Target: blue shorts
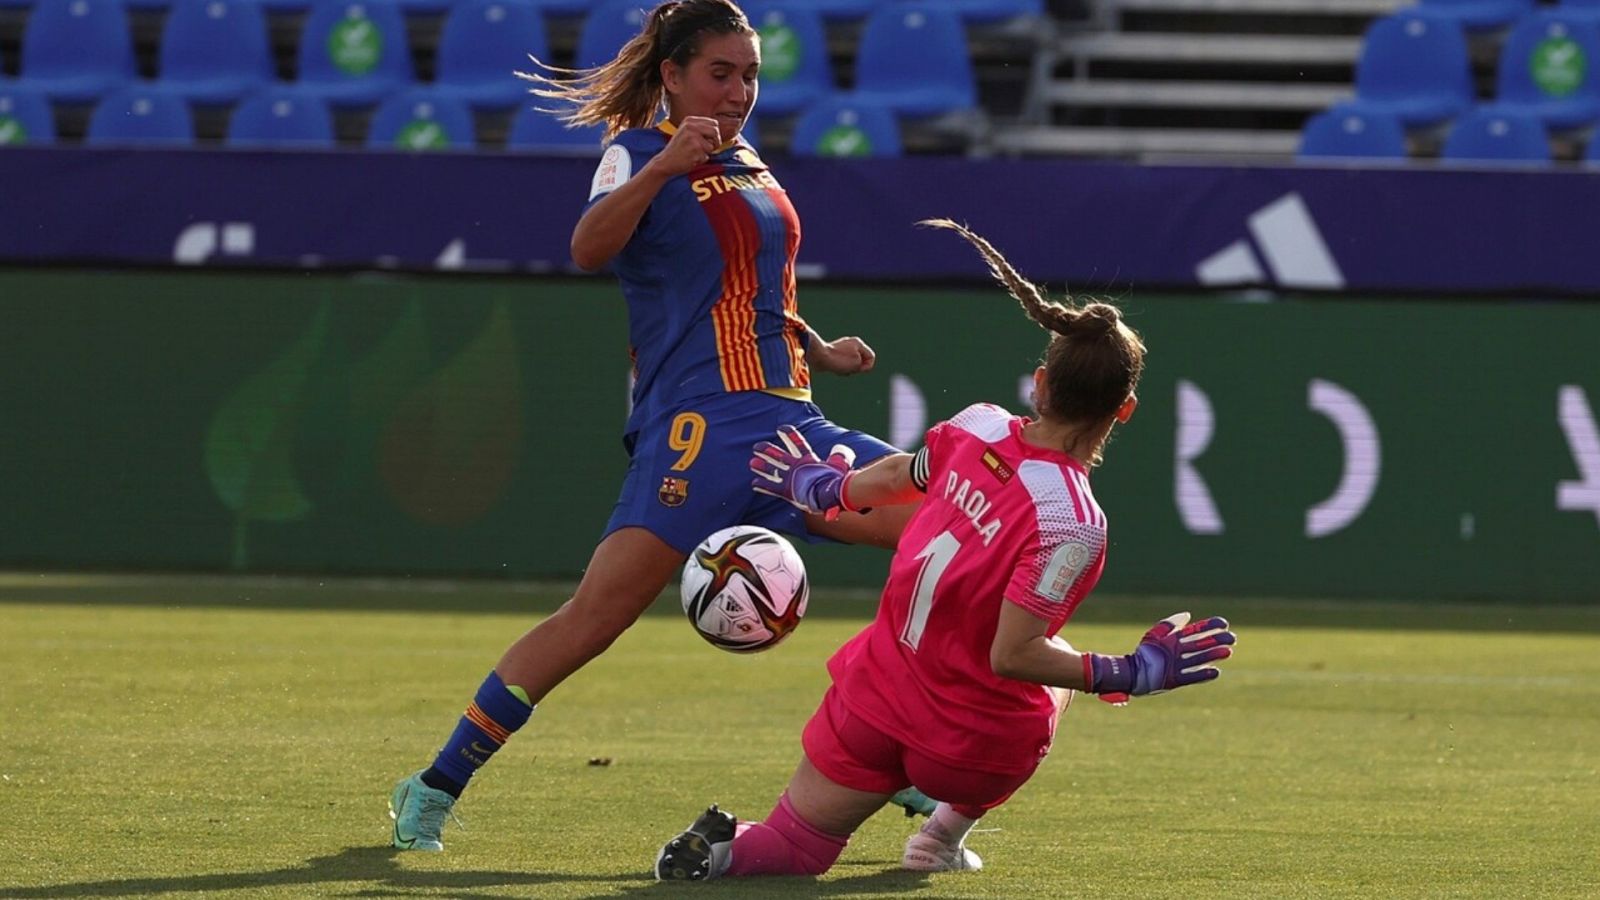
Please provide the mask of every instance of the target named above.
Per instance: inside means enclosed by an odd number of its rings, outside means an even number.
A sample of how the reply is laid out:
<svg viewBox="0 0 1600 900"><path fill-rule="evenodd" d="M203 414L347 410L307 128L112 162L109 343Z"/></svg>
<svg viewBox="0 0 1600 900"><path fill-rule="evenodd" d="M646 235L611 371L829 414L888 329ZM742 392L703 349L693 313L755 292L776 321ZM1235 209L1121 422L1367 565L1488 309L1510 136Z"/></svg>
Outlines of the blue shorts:
<svg viewBox="0 0 1600 900"><path fill-rule="evenodd" d="M785 501L752 491L749 464L754 443L774 438L780 424L795 425L819 455L826 456L834 444L844 444L855 450L857 468L896 450L888 444L862 432L845 429L826 419L816 405L757 391L741 391L713 395L689 401L646 422L632 438L629 467L619 497L603 536L625 527L643 527L686 556L710 533L737 524L758 525L815 542L825 540L806 531L805 513Z"/></svg>

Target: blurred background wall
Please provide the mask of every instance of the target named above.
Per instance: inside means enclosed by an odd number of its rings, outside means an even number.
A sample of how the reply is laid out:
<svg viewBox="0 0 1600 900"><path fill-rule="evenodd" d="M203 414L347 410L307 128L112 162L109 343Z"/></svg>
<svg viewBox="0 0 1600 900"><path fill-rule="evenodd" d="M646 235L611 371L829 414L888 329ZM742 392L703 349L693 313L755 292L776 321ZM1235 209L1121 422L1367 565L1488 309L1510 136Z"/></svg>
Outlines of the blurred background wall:
<svg viewBox="0 0 1600 900"><path fill-rule="evenodd" d="M818 399L834 418L913 448L926 425L980 399L1027 410L1024 384L1043 343L962 243L912 226L924 216L953 216L988 236L1034 281L1119 301L1153 348L1138 418L1118 435L1095 483L1113 518L1109 586L1130 591L1600 602L1600 305L1600 170L1590 167L1600 103L1600 19L1590 4L1265 0L761 0L746 7L764 40L763 99L746 131L801 210L801 312L826 335L861 334L881 353L871 376L819 380ZM573 0L0 0L0 567L572 578L584 567L626 465L618 436L627 405L626 320L614 280L574 272L566 251L601 145L593 130L561 130L509 74L535 56L564 66L603 62L637 26L643 4ZM878 557L818 546L806 552L821 579L867 587L882 577Z"/></svg>

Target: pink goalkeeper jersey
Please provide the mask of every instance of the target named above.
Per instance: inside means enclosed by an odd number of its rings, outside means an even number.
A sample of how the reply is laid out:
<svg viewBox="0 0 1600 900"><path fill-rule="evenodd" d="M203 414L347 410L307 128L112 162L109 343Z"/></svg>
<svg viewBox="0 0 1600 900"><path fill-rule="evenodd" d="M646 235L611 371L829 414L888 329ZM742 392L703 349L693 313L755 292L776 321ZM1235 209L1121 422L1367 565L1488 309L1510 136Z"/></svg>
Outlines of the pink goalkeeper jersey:
<svg viewBox="0 0 1600 900"><path fill-rule="evenodd" d="M1016 603L1048 623L1053 636L1098 581L1104 565L1107 520L1093 498L1084 466L1064 453L1032 446L1021 439L1023 420L996 406L980 403L933 427L926 435L929 474L926 498L903 532L874 622L839 650L828 663L831 676L851 711L900 741L950 765L1003 774L1030 772L1051 745L1056 707L1047 687L995 676L988 660L1002 602Z"/></svg>

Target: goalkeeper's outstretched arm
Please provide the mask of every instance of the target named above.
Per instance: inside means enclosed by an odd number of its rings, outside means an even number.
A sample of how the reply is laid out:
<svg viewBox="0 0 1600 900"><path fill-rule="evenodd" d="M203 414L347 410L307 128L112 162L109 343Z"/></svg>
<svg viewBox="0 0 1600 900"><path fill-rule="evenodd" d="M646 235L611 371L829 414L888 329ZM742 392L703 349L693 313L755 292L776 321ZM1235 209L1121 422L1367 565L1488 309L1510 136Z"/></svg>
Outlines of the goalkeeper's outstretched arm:
<svg viewBox="0 0 1600 900"><path fill-rule="evenodd" d="M808 512L834 517L841 511L862 511L881 506L913 504L922 501L927 483L927 457L925 448L916 454L894 453L875 461L862 470L853 470L854 454L848 446L835 446L826 460L820 459L801 433L792 426L782 426L776 436L776 442L764 441L753 446L750 467L753 474L752 489L784 500Z"/></svg>
<svg viewBox="0 0 1600 900"><path fill-rule="evenodd" d="M1220 674L1214 663L1231 656L1235 637L1226 620L1216 616L1190 623L1190 613L1180 612L1161 620L1146 633L1134 652L1121 657L1079 651L1059 636L1046 636L1049 623L1016 604L1003 602L995 637L991 645L990 664L997 676L1104 695L1145 695L1215 679Z"/></svg>

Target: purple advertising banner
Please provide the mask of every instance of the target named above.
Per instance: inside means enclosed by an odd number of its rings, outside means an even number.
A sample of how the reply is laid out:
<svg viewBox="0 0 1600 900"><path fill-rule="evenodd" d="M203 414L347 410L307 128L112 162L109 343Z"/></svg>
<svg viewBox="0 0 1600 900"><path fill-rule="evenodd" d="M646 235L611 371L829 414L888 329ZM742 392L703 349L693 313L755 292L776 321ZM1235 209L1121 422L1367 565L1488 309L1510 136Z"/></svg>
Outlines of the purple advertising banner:
<svg viewBox="0 0 1600 900"><path fill-rule="evenodd" d="M896 160L774 160L774 170L801 214L805 232L800 259L804 276L878 281L983 278L981 263L951 236L914 228L919 219L941 216L965 221L1000 247L1028 277L1077 290L1251 286L1308 290L1585 294L1600 291L1600 170L1474 170L1424 165L1385 168L1160 166L1066 160L977 160L927 157ZM595 159L519 155L16 148L0 152L0 262L16 264L106 264L570 272L568 240L588 193Z"/></svg>

